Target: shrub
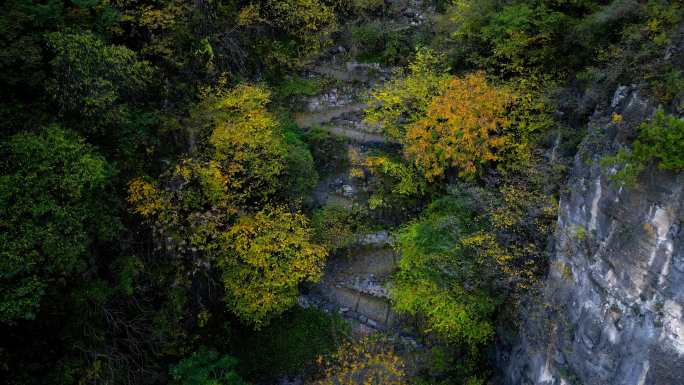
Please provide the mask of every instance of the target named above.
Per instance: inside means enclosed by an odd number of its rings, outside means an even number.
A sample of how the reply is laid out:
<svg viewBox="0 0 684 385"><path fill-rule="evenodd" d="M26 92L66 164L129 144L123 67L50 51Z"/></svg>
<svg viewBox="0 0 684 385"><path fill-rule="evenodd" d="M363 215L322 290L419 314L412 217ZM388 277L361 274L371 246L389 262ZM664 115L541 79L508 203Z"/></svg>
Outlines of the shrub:
<svg viewBox="0 0 684 385"><path fill-rule="evenodd" d="M308 145L303 140L303 136L299 129L296 125L289 125L284 132L284 145L287 151L285 158L286 167L280 189L287 200L291 202L297 202L304 201L318 182L318 174L315 169L315 165L313 157Z"/></svg>
<svg viewBox="0 0 684 385"><path fill-rule="evenodd" d="M679 172L684 170L684 120L672 115L666 114L662 109L658 109L651 120L643 123L639 126L637 138L632 145L631 151L622 148L614 156L606 156L601 161L603 168L615 167L616 171L610 176L611 180L622 186L633 186L639 176L650 163L663 170L668 170Z"/></svg>
<svg viewBox="0 0 684 385"><path fill-rule="evenodd" d="M319 0L266 0L264 6L257 13L257 17L249 19L249 23L274 28L274 40L258 38L265 61L275 69L300 66L315 56L331 42L330 35L337 27L337 20L332 7ZM254 7L252 4L247 7Z"/></svg>
<svg viewBox="0 0 684 385"><path fill-rule="evenodd" d="M310 385L364 384L402 385L407 383L406 365L402 358L394 350L391 343L377 337L367 337L357 342L346 343L339 348L328 362L321 356L318 361L323 367L322 379L310 383Z"/></svg>
<svg viewBox="0 0 684 385"><path fill-rule="evenodd" d="M411 53L408 50L414 45L409 41L413 38L404 30L398 29L394 24L375 21L359 25L351 26L350 30L353 47L357 56L361 61L374 62L379 62L387 64L395 64L399 62L403 62L403 59Z"/></svg>
<svg viewBox="0 0 684 385"><path fill-rule="evenodd" d="M372 173L378 176L382 176L392 179L391 188L391 193L406 196L419 196L425 193L427 189L427 184L425 180L412 165L406 164L399 159L393 157L386 154L379 154L366 157L365 166L369 168Z"/></svg>
<svg viewBox="0 0 684 385"><path fill-rule="evenodd" d="M381 23L377 21L350 27L351 38L355 48L360 51L361 56L369 56L382 50L383 42L383 27Z"/></svg>
<svg viewBox="0 0 684 385"><path fill-rule="evenodd" d="M331 252L348 247L354 243L356 234L363 233L368 225L364 224L370 219L361 209L355 208L348 208L341 205L328 205L313 212L312 225L315 241L327 246Z"/></svg>
<svg viewBox="0 0 684 385"><path fill-rule="evenodd" d="M275 89L277 97L281 100L285 101L294 96L313 96L320 92L321 88L321 79L309 79L296 76L285 79L280 83L279 83Z"/></svg>

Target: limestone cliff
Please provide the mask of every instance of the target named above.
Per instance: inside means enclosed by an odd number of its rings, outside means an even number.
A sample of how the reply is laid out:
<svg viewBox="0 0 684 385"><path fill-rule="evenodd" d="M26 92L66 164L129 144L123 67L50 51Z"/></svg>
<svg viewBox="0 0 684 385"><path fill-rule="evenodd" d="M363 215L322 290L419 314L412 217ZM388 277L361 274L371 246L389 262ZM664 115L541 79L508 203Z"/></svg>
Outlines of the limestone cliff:
<svg viewBox="0 0 684 385"><path fill-rule="evenodd" d="M646 101L636 87L623 86L616 91L610 106L594 113L589 123L588 132L574 160L566 191L562 195L550 271L539 300L527 306L524 324L506 365L504 384L572 385L684 385L684 226L684 176L652 169L642 175L636 187L617 188L608 178L612 170L601 170L600 158L613 153L633 135L635 127L653 114L653 106ZM622 118L613 119L615 113Z"/></svg>

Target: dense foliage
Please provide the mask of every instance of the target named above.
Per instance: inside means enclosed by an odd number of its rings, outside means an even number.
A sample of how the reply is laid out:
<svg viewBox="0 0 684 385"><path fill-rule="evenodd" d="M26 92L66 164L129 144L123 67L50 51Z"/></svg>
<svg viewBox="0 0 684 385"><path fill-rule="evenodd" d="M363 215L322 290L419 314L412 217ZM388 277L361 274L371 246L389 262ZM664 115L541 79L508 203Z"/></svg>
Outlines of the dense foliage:
<svg viewBox="0 0 684 385"><path fill-rule="evenodd" d="M639 83L644 95L662 105L648 121L634 127L631 143L603 161L613 179L629 188L650 166L676 173L684 170L682 109L681 32L684 10L680 0L436 0L432 1L334 0L134 0L7 0L0 15L0 330L0 376L7 384L173 384L238 385L276 380L285 375L302 375L312 384L354 383L485 384L492 371L489 352L499 332L517 328L516 310L523 296L531 294L547 268L548 236L553 229L560 185L590 115L619 84ZM349 325L337 315L297 306L297 298L324 275L327 259L347 255L358 248L359 235L375 231L380 224L393 230L398 263L389 292L393 305L424 351L409 360L395 339L349 338ZM382 133L388 143L363 145L363 155L349 150L349 140L332 134L329 127L299 127L294 122L307 97L340 92L358 96L367 128ZM316 187L336 179L363 184L364 203L318 205ZM332 62L365 69L374 82L336 80ZM622 116L614 116L610 127L622 127ZM346 100L332 100L335 109Z"/></svg>
<svg viewBox="0 0 684 385"><path fill-rule="evenodd" d="M252 216L242 216L225 235L223 246L217 261L218 266L223 272L223 279L227 294L227 301L240 317L254 323L258 326L274 314L281 313L294 305L297 297L299 284L306 281L315 281L320 278L326 253L324 248L311 243L311 233L307 226L307 219L299 213L292 214L281 208L258 212Z"/></svg>
<svg viewBox="0 0 684 385"><path fill-rule="evenodd" d="M414 314L423 314L426 319L426 328L442 335L446 338L472 345L482 344L492 337L494 328L490 320L497 303L496 278L491 267L498 262L491 256L496 252L496 243L486 239L478 232L476 217L467 204L455 198L443 198L432 203L420 220L403 228L398 235L398 247L401 257L393 291L397 310Z"/></svg>
<svg viewBox="0 0 684 385"><path fill-rule="evenodd" d="M245 383L234 370L237 362L233 357L229 356L220 357L216 351L203 349L194 353L189 357L184 359L171 369L170 373L174 384L181 385L245 385Z"/></svg>
<svg viewBox="0 0 684 385"><path fill-rule="evenodd" d="M408 128L405 138L405 150L408 157L412 158L425 177L430 180L444 175L448 168L458 168L458 176L469 177L482 172L483 165L502 158L499 153L503 151L511 139L504 134L510 123L504 114L512 98L509 93L488 84L483 74L468 74L462 79L456 78L450 81L443 93L432 99L423 117Z"/></svg>
<svg viewBox="0 0 684 385"><path fill-rule="evenodd" d="M3 228L0 238L1 270L3 299L0 305L0 319L5 322L35 318L45 295L55 295L57 291L64 290L66 283L87 269L89 259L96 243L112 240L120 230L120 225L110 204L112 170L104 158L100 156L76 134L56 126L51 126L37 133L22 133L12 136L2 147L3 172L0 178L0 218Z"/></svg>

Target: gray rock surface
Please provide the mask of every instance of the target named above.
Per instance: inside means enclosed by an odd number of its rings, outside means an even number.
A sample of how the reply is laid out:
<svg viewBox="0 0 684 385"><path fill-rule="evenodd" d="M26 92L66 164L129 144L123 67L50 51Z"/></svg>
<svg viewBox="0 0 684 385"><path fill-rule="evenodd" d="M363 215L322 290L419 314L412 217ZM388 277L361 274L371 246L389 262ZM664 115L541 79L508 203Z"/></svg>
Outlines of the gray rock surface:
<svg viewBox="0 0 684 385"><path fill-rule="evenodd" d="M576 157L566 191L561 198L554 252L548 277L539 300L526 306L524 324L508 360L503 382L507 384L570 385L684 385L684 227L684 178L680 175L653 169L644 173L635 187L618 188L607 178L613 170L602 170L600 163L601 156L614 153L640 122L652 116L653 108L633 86L621 86L615 93L609 108L594 113L585 138ZM623 121L617 124L610 118L614 113L621 114Z"/></svg>

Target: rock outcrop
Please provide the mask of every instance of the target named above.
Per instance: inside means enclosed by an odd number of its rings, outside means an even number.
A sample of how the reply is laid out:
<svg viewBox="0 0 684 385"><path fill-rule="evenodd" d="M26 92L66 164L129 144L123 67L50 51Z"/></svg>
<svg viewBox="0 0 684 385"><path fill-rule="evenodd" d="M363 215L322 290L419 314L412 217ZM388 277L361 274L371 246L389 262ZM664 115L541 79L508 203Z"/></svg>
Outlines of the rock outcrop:
<svg viewBox="0 0 684 385"><path fill-rule="evenodd" d="M526 307L524 324L507 361L503 383L514 385L530 384L549 385L684 385L684 226L684 176L652 169L640 177L637 186L620 188L609 180L609 175L616 170L603 170L599 162L604 155L613 153L624 144L640 122L652 116L653 108L634 86L622 86L615 92L611 105L592 116L586 136L575 158L566 191L562 195L550 271L541 296Z"/></svg>

